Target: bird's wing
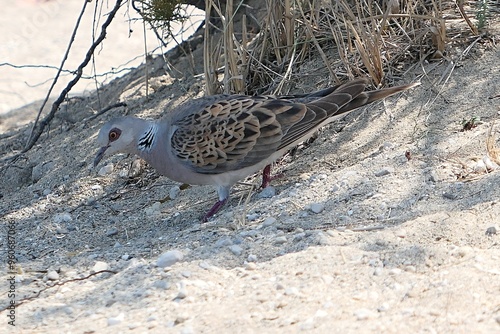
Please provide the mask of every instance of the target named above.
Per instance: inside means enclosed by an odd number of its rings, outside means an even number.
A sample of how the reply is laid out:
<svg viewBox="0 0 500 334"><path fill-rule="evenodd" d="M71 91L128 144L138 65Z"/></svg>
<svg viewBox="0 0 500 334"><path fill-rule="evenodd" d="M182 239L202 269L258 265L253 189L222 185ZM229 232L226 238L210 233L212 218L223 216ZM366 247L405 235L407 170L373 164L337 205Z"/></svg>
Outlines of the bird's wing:
<svg viewBox="0 0 500 334"><path fill-rule="evenodd" d="M360 99L364 92L367 82L365 79L357 79L331 89L327 89L311 94L310 97L301 97L300 101L305 101L306 112L302 120L291 127L283 138L278 150L283 149L292 145L303 138L307 138L310 135L328 120L330 121L339 117L360 106L360 105L353 108L343 108L355 100Z"/></svg>
<svg viewBox="0 0 500 334"><path fill-rule="evenodd" d="M277 151L282 142L283 135L287 133L290 128L302 120L307 110L304 104L276 98L263 96L255 97L235 95L223 97L207 106L176 120L172 125L176 128L171 139L171 144L174 154L194 171L205 174L217 174L254 165L264 160Z"/></svg>
<svg viewBox="0 0 500 334"><path fill-rule="evenodd" d="M171 145L175 155L196 172L206 174L218 174L251 166L266 160L275 152L288 149L310 136L321 126L359 107L413 87L418 84L412 84L365 92L368 79L356 79L341 85L329 88L307 95L281 97L263 96L250 97L241 95L210 97L210 99L190 104L188 108L181 109L172 125L176 127L171 140Z"/></svg>

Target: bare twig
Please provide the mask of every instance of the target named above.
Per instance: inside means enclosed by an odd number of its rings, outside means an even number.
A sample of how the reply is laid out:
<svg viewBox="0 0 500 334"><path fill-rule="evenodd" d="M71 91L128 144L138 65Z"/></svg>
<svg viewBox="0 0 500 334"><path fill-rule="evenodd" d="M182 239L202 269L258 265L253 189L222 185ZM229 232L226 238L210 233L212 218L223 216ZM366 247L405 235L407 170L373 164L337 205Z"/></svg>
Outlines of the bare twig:
<svg viewBox="0 0 500 334"><path fill-rule="evenodd" d="M95 74L91 76L83 75L80 77L83 79L94 79L97 77L106 77L112 75L121 74L122 72L129 71L136 69L135 67L126 67L119 69L122 65L123 66L127 64L122 64L109 71L98 74ZM18 69L29 69L33 68L38 69L49 69L60 70L60 67L49 65L36 65L30 64L18 65L6 62L0 63L0 67L6 66ZM26 83L28 87L36 87L41 85L54 79L50 79L45 81L34 84ZM73 70L67 70L63 69L59 72L67 74L66 75L70 74L74 74L77 72ZM129 63L139 57L136 57L126 62Z"/></svg>
<svg viewBox="0 0 500 334"><path fill-rule="evenodd" d="M107 33L107 29L122 4L123 0L116 0L115 5L108 15L107 19L101 27L101 31L99 36L91 46L87 52L84 61L77 67L75 78L69 82L52 105L52 107L48 115L38 124L35 122L33 129L28 142L22 151L18 154L8 158L8 160L13 160L18 158L22 154L31 149L37 141L43 132L45 128L51 121L54 117L59 107L67 95L76 84L82 76L83 70L89 63L96 48L105 38ZM77 30L76 29L72 37L72 41ZM38 128L35 126L39 125Z"/></svg>
<svg viewBox="0 0 500 334"><path fill-rule="evenodd" d="M87 5L87 1L85 1L81 11L79 15L71 36L70 41L68 45L62 61L57 73L54 79L40 108L30 132L25 148L25 151L30 144L33 138L34 132L37 125L42 112L52 92L53 88L54 88L63 69L65 63L67 59L73 43L75 39L79 26Z"/></svg>
<svg viewBox="0 0 500 334"><path fill-rule="evenodd" d="M95 114L91 116L84 120L84 122L87 122L94 119L112 109L120 107L126 107L127 105L127 104L123 102L119 102L112 105L110 105L104 108Z"/></svg>

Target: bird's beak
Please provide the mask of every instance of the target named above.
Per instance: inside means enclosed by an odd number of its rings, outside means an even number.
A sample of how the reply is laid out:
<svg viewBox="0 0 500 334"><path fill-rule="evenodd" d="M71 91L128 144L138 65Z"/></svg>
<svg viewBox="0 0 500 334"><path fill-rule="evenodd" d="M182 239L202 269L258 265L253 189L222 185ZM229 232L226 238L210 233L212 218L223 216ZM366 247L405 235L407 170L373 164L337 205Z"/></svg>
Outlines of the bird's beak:
<svg viewBox="0 0 500 334"><path fill-rule="evenodd" d="M105 154L105 151L110 147L108 144L107 146L101 147L99 151L98 151L94 160L94 167L96 167L100 161L101 161Z"/></svg>

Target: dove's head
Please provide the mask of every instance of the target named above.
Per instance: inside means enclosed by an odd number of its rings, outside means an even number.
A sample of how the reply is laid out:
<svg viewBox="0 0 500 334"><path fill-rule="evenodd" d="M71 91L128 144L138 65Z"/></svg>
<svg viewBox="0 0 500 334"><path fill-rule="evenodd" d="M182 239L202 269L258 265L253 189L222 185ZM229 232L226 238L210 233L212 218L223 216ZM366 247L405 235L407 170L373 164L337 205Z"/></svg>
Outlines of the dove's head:
<svg viewBox="0 0 500 334"><path fill-rule="evenodd" d="M149 122L148 121L133 117L122 117L113 119L106 123L101 129L98 135L97 141L99 146L101 147L96 156L94 162L94 167L105 157L118 153L134 153L137 151L138 137L143 133Z"/></svg>

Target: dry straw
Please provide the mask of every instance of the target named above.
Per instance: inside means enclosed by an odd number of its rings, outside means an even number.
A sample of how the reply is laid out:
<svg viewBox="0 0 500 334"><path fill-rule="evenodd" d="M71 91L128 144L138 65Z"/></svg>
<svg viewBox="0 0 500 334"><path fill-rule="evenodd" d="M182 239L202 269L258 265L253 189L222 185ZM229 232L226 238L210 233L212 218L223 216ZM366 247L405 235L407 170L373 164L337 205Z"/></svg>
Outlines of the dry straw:
<svg viewBox="0 0 500 334"><path fill-rule="evenodd" d="M371 78L374 86L380 86L403 75L410 65L424 59L443 59L446 55L447 47L453 40L479 34L473 19L474 14L473 7L465 5L471 2L455 1L421 0L407 1L389 0L384 2L367 0L358 1L284 0L278 1L266 0L266 13L261 22L260 33L250 37L245 30L245 17L243 17L242 37L238 40L234 33L233 12L242 5L242 1L226 0L224 13L216 1L208 0L206 4L207 13L213 8L224 24L221 40L214 40L214 36L205 35L205 71L208 94L220 92L243 92L249 94L285 94L301 80L300 67L308 60L318 56L322 62L316 68L328 71L328 84L338 83L348 78L365 75ZM454 24L453 39L450 35L451 28L447 27L445 17L459 18L462 24Z"/></svg>

